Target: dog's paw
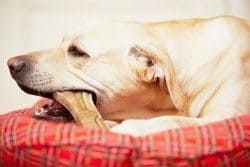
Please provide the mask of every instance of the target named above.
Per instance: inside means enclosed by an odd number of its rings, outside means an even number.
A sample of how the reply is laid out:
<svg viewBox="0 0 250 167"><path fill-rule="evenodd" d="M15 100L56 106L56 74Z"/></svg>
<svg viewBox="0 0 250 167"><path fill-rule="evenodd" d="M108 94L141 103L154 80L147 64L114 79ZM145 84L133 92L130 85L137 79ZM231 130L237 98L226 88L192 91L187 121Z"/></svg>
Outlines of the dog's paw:
<svg viewBox="0 0 250 167"><path fill-rule="evenodd" d="M124 121L120 124L111 128L111 131L114 132L122 134L128 134L136 137L139 136L143 136L155 133L165 129L167 129L167 127L165 126L160 126L165 124L159 124L155 123L155 121L151 119L152 120L136 120L130 119L132 120L126 120Z"/></svg>
<svg viewBox="0 0 250 167"><path fill-rule="evenodd" d="M110 130L111 131L117 133L124 134L128 134L134 136L138 136L142 135L143 130L139 128L142 128L139 126L138 125L137 121L131 120L126 120L122 122L122 123L112 127Z"/></svg>
<svg viewBox="0 0 250 167"><path fill-rule="evenodd" d="M113 132L124 134L128 134L134 136L143 136L148 135L162 131L166 130L173 129L181 127L177 120L172 117L163 116L163 117L154 118L146 120L135 120L137 119L126 120L124 121L120 124L111 128L110 130Z"/></svg>

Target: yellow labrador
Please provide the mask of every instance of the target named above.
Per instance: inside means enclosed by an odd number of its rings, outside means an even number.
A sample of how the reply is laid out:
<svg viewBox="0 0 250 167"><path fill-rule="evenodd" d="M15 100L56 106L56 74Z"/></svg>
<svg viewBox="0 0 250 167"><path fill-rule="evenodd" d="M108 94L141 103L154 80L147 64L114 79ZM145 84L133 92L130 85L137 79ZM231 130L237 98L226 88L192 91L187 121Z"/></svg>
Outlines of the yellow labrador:
<svg viewBox="0 0 250 167"><path fill-rule="evenodd" d="M115 132L131 134L135 136L141 136L167 129L193 125L199 125L243 114L249 113L250 105L250 26L249 22L235 17L226 16L207 19L193 19L155 23L115 22L109 22L89 23L82 27L81 31L65 35L60 47L44 51L38 51L12 58L8 62L11 74L21 88L28 93L48 97L55 91L73 90L78 91L89 91L96 95L96 105L105 120L124 121L110 130Z"/></svg>

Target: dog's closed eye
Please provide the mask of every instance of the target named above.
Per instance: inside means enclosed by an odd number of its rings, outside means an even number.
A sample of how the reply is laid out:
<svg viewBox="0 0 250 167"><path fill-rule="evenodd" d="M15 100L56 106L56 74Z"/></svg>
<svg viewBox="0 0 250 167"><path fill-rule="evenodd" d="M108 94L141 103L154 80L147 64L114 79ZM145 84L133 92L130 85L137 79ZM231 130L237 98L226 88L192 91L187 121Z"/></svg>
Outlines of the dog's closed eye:
<svg viewBox="0 0 250 167"><path fill-rule="evenodd" d="M68 54L72 56L83 57L90 57L87 53L78 48L77 46L71 45L68 49Z"/></svg>

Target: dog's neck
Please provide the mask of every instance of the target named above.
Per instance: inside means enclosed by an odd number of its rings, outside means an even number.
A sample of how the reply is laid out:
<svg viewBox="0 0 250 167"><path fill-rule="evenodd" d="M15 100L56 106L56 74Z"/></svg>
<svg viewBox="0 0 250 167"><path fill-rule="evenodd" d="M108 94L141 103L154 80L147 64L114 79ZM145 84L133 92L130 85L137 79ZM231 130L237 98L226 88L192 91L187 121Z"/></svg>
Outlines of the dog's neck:
<svg viewBox="0 0 250 167"><path fill-rule="evenodd" d="M107 109L103 109L102 108L101 113L104 119L115 120L134 119L132 118L139 119L147 119L164 115L178 115L177 111L169 95L162 91L159 86L155 84L155 85L152 84L147 88L139 93L138 93L134 95L129 95L114 99L111 100L113 101L109 104Z"/></svg>

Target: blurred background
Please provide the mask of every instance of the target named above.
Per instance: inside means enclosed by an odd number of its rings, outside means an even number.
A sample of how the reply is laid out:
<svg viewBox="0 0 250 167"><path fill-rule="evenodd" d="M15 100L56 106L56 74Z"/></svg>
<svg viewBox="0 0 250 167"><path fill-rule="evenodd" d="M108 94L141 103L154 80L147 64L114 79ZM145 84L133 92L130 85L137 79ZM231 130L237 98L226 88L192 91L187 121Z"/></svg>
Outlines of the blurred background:
<svg viewBox="0 0 250 167"><path fill-rule="evenodd" d="M0 114L16 109L31 106L39 97L28 95L22 92L17 86L10 76L6 64L7 60L11 57L35 50L57 47L60 43L64 34L76 28L84 22L90 20L116 20L125 21L125 20L142 22L153 21L163 21L177 19L197 17L209 17L228 14L236 16L250 20L250 0L0 0L0 94Z"/></svg>

